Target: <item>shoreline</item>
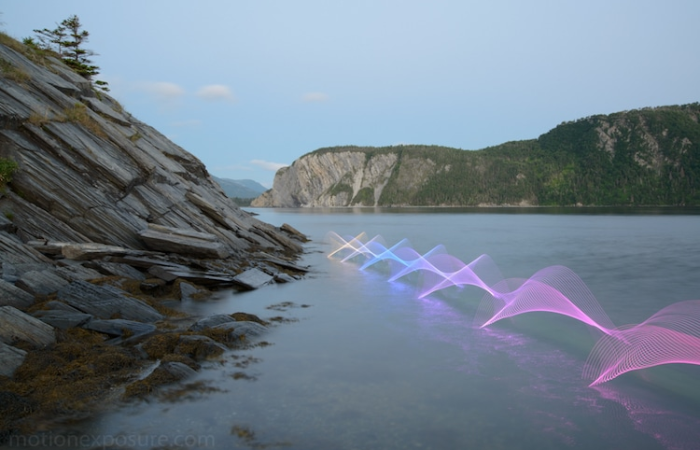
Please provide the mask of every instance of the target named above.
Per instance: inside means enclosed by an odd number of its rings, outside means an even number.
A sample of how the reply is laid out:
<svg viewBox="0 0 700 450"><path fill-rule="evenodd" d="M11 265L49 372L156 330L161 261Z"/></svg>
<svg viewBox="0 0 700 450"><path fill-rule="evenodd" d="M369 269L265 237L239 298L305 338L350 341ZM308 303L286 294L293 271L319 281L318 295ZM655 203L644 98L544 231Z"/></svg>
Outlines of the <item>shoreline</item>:
<svg viewBox="0 0 700 450"><path fill-rule="evenodd" d="M0 355L4 372L0 372L0 446L12 438L50 430L64 424L84 420L105 411L106 406L145 400L158 395L161 387L181 382L196 374L204 365L221 360L224 354L267 344L261 337L276 318L262 319L256 315L240 312L201 317L183 311L180 307L184 302L223 298L225 291L237 292L260 288L269 283L285 283L303 279L308 269L294 263L301 255L283 257L258 252L250 255L249 266L236 268L237 278L249 273L244 283L226 283L207 287L180 277L166 281L151 274L152 270L132 270L133 278L121 275L105 275L88 268L103 258L79 262L62 259L43 266L47 277L54 276L59 287L48 293L32 295L24 304L0 306ZM55 275L64 267L70 267L73 273L85 271L82 278L69 282ZM215 266L221 272L224 261L202 260L193 266ZM21 356L21 360L9 360L7 350ZM122 272L127 271L124 263L117 263ZM10 283L0 280L4 289ZM8 326L15 334L6 333Z"/></svg>

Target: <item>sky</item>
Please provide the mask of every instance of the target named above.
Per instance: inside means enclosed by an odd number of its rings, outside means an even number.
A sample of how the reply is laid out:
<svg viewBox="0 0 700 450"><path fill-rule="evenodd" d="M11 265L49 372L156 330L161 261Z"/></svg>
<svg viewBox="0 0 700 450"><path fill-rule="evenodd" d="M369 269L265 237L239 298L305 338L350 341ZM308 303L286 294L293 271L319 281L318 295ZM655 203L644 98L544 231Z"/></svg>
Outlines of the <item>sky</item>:
<svg viewBox="0 0 700 450"><path fill-rule="evenodd" d="M35 35L33 29L51 28L74 13L91 36L85 47L97 53L92 62L101 69L97 78L110 82L111 94L135 117L155 128L201 160L212 175L233 179L252 179L271 188L275 171L314 149L343 145L380 146L423 144L476 150L510 141L536 138L564 121L644 107L700 102L700 2L696 0L489 0L399 0L247 0L130 0L108 1L80 0L0 0L1 30L18 39Z"/></svg>

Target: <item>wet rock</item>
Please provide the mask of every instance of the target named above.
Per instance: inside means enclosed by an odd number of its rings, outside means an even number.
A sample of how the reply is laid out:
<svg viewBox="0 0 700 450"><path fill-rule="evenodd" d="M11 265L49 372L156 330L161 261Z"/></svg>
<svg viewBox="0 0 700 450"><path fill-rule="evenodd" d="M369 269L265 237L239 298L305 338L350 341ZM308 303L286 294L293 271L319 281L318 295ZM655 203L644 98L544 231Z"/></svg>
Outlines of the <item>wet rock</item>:
<svg viewBox="0 0 700 450"><path fill-rule="evenodd" d="M278 283L286 283L294 281L295 279L291 276L285 273L281 272L277 273L274 277L274 281Z"/></svg>
<svg viewBox="0 0 700 450"><path fill-rule="evenodd" d="M258 316L254 314L242 312L236 312L229 315L237 321L249 321L258 323L262 325L268 325L268 322L264 321Z"/></svg>
<svg viewBox="0 0 700 450"><path fill-rule="evenodd" d="M227 349L222 345L210 338L205 336L195 335L184 335L180 337L175 353L187 356L196 361L210 360L218 357L224 353Z"/></svg>
<svg viewBox="0 0 700 450"><path fill-rule="evenodd" d="M233 282L244 289L251 290L259 288L273 280L273 276L267 274L256 268L251 268L233 277Z"/></svg>
<svg viewBox="0 0 700 450"><path fill-rule="evenodd" d="M221 259L225 258L231 254L222 242L214 234L199 232L189 229L185 229L149 224L147 229L139 233L140 237L150 249L158 251L187 255L193 257Z"/></svg>
<svg viewBox="0 0 700 450"><path fill-rule="evenodd" d="M217 331L226 330L230 341L233 341L255 337L259 336L266 332L266 327L258 323L250 321L235 321L225 323L212 327L212 329Z"/></svg>
<svg viewBox="0 0 700 450"><path fill-rule="evenodd" d="M275 265L281 268L287 269L295 272L304 273L308 272L308 267L298 265L291 261L287 260L262 252L258 252L254 255L262 261Z"/></svg>
<svg viewBox="0 0 700 450"><path fill-rule="evenodd" d="M131 320L119 319L111 319L109 320L93 320L88 322L81 327L83 328L109 335L110 337L121 338L117 341L112 341L109 343L124 343L126 340L133 341L151 334L156 330L156 326L152 324L143 323Z"/></svg>
<svg viewBox="0 0 700 450"><path fill-rule="evenodd" d="M163 280L158 278L150 278L143 280L140 284L140 288L142 292L146 292L148 293L156 291L161 288L163 288L167 283Z"/></svg>
<svg viewBox="0 0 700 450"><path fill-rule="evenodd" d="M216 326L230 322L234 322L236 319L229 315L223 314L219 314L204 318L199 320L189 327L189 331L199 331L203 330L207 328L211 328Z"/></svg>
<svg viewBox="0 0 700 450"><path fill-rule="evenodd" d="M282 224L279 230L283 231L289 235L293 238L298 240L302 242L307 242L309 241L308 237L290 225L286 223Z"/></svg>
<svg viewBox="0 0 700 450"><path fill-rule="evenodd" d="M27 342L37 347L45 347L55 343L55 335L53 327L29 315L22 312L11 306L0 307L0 340L8 344L11 344L18 340Z"/></svg>
<svg viewBox="0 0 700 450"><path fill-rule="evenodd" d="M195 270L187 268L179 268L172 266L152 266L149 270L149 274L157 277L169 282L181 278L202 285L217 286L233 284L233 276L224 273L208 270Z"/></svg>
<svg viewBox="0 0 700 450"><path fill-rule="evenodd" d="M56 292L70 283L65 279L56 274L54 270L42 270L40 271L33 271L27 272L20 276L19 280L17 281L16 286L34 295L48 295Z"/></svg>
<svg viewBox="0 0 700 450"><path fill-rule="evenodd" d="M195 370L181 362L170 361L160 363L144 378L133 383L126 387L124 398L130 399L137 398L143 398L153 393L161 386L178 382L193 376L196 374Z"/></svg>
<svg viewBox="0 0 700 450"><path fill-rule="evenodd" d="M57 298L84 313L91 314L100 319L108 319L117 317L129 320L136 320L144 322L152 322L163 319L162 315L144 302L124 295L123 291L110 286L98 286L82 281L76 281L58 291Z"/></svg>
<svg viewBox="0 0 700 450"><path fill-rule="evenodd" d="M0 376L12 377L16 369L23 363L27 353L23 350L15 348L0 341Z"/></svg>
<svg viewBox="0 0 700 450"><path fill-rule="evenodd" d="M19 309L24 309L30 306L34 303L34 297L25 291L6 281L0 279L0 306L12 306Z"/></svg>
<svg viewBox="0 0 700 450"><path fill-rule="evenodd" d="M90 321L93 317L92 315L76 312L54 309L56 310L44 310L36 311L33 316L55 328L66 330L70 328L79 327Z"/></svg>
<svg viewBox="0 0 700 450"><path fill-rule="evenodd" d="M179 283L180 297L181 301L190 301L205 298L210 295L210 291L198 287L192 284L187 282L182 281Z"/></svg>
<svg viewBox="0 0 700 450"><path fill-rule="evenodd" d="M180 381L193 376L197 373L191 368L185 364L178 362L167 362L161 364L154 372L162 371L169 375L173 378L173 381Z"/></svg>

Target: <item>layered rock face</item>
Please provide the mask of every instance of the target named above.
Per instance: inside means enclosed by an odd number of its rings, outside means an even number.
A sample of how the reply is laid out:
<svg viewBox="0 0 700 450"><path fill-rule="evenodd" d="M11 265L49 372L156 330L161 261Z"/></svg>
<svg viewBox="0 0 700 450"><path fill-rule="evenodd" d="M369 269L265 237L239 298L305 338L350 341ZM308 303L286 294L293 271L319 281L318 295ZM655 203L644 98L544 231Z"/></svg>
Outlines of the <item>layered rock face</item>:
<svg viewBox="0 0 700 450"><path fill-rule="evenodd" d="M238 208L212 179L200 161L152 128L129 115L116 101L104 94L96 94L88 81L69 70L59 60L49 60L46 67L35 64L11 48L0 46L0 58L15 72L23 76L0 77L0 157L16 161L19 167L0 201L0 212L11 221L17 237L24 242L37 239L74 242L91 242L141 249L149 248L140 235L151 224L208 233L224 248L224 254L243 258L249 250L266 249L277 252L298 252L301 248L283 234Z"/></svg>
<svg viewBox="0 0 700 450"><path fill-rule="evenodd" d="M369 156L364 151L347 151L309 154L297 160L289 167L281 169L276 173L273 188L254 200L250 205L257 207L323 207L346 206L356 203L372 206L376 205L397 164L398 153L386 153ZM362 200L358 199L357 195L362 195ZM365 195L359 194L364 190Z"/></svg>
<svg viewBox="0 0 700 450"><path fill-rule="evenodd" d="M272 282L288 282L303 275L306 269L293 263L302 250L303 235L287 225L282 230L260 221L236 206L212 179L201 161L129 114L111 97L94 91L91 83L68 69L61 61L34 54L17 43L0 44L0 328L0 374L10 378L22 364L28 351L55 345L54 331L80 328L103 334L110 343L125 342L153 334L164 315L140 299L169 294L175 301L207 296L209 289L224 286L253 289ZM10 161L18 167L12 174L6 169ZM0 439L7 423L0 420Z"/></svg>

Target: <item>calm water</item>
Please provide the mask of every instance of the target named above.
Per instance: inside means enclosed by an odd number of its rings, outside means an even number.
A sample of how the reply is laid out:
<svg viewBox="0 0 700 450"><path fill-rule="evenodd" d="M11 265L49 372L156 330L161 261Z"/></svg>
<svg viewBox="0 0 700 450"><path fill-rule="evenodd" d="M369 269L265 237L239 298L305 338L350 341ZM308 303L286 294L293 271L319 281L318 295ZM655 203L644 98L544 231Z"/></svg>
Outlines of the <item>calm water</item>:
<svg viewBox="0 0 700 450"><path fill-rule="evenodd" d="M276 225L288 223L313 237L304 262L313 266L312 274L303 281L183 306L195 314L250 312L265 318L280 316L296 321L275 326L264 339L274 344L232 355L199 374L198 379L216 391L194 393L175 402L143 403L108 414L92 423L78 425L74 432L103 440L91 444L125 444L137 448L152 448L165 443L190 448L397 449L700 449L700 366L672 365L627 374L593 389L580 377L586 357L595 340L585 326L566 317L536 312L500 322L485 329L472 328L472 319L482 295L478 288L449 289L420 300L415 282L390 283L382 270L359 271L359 265L325 258L331 246L323 241L327 233L382 235L390 246L405 237L422 253L442 243L450 254L468 263L483 253L490 255L506 277L528 277L548 265L566 265L582 278L615 324L638 323L670 303L700 298L700 214L573 214L563 211L548 215L530 210L450 211L416 209L402 212L365 210L345 211L257 210L261 219ZM280 311L266 308L282 302L294 303Z"/></svg>

